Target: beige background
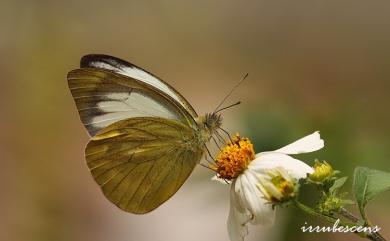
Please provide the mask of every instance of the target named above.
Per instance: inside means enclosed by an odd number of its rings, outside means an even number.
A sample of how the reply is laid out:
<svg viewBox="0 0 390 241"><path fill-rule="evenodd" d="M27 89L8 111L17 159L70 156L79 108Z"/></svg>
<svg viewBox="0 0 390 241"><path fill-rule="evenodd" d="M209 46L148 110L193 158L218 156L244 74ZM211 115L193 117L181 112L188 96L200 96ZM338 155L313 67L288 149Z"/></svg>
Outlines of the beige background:
<svg viewBox="0 0 390 241"><path fill-rule="evenodd" d="M325 149L317 153L300 157L310 164L315 157L326 159L347 175L351 175L353 166L362 165L389 171L389 124L390 2L380 0L365 1L273 0L247 1L74 1L42 1L0 0L0 105L1 109L0 128L0 240L60 241L65 240L101 241L208 240L228 240L225 224L228 210L228 187L209 181L212 173L200 166L176 195L159 209L147 215L137 216L120 211L105 199L90 175L83 157L83 150L89 138L82 126L67 86L66 75L69 70L77 68L80 57L88 53L105 53L128 60L151 71L176 87L193 105L199 113L210 112L229 90L246 72L250 73L248 80L231 96L230 103L240 99L244 104L224 113L225 127L233 133L238 131L254 140L257 152L279 147L316 130L320 130L327 143ZM298 229L306 221L314 225L325 224L292 211L280 212L275 227L271 229L251 228L250 240L328 240L330 235L302 234ZM372 220L383 228L385 237L390 238L389 208L386 204L390 198L388 194L379 198L368 210ZM361 240L351 234L332 235L333 240Z"/></svg>

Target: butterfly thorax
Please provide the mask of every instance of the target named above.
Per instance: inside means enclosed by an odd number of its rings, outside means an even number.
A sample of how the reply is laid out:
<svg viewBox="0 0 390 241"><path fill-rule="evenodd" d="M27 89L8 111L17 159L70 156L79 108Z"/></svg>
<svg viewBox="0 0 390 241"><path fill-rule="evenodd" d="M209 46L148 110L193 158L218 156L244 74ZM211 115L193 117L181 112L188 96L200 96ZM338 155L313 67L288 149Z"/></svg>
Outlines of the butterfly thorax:
<svg viewBox="0 0 390 241"><path fill-rule="evenodd" d="M222 123L222 119L220 115L218 114L213 113L209 113L202 116L200 116L195 119L198 126L195 130L193 139L192 137L187 143L186 141L187 149L194 151L195 152L196 152L200 150L203 152L205 146L207 142L209 142L212 136L217 133L218 127L219 129Z"/></svg>

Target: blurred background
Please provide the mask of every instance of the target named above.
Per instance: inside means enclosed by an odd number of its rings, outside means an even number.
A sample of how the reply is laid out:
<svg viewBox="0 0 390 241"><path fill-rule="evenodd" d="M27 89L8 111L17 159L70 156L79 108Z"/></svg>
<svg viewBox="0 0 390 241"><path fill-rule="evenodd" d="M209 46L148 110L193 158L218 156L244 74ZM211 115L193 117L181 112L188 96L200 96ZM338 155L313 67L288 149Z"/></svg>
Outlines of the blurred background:
<svg viewBox="0 0 390 241"><path fill-rule="evenodd" d="M210 240L227 240L226 223L228 212L228 187L209 180L213 173L199 166L178 193L158 209L147 215L139 216L123 212L107 201L92 178L84 160L84 148L88 140L67 86L66 73L78 67L81 56L90 53L104 53L119 57L143 67L170 83L185 96L199 113L210 112L230 89L248 71L249 77L230 98L228 104L240 100L244 103L223 113L225 127L232 133L238 132L253 139L257 152L275 149L319 129L326 142L325 148L313 154L298 156L310 165L316 157L327 161L350 177L354 167L358 165L389 171L390 141L390 94L390 2L383 0L362 1L278 0L239 1L101 1L36 1L0 0L0 105L1 109L0 128L0 240L40 241L65 240L99 241ZM247 240L361 240L353 234L310 234L301 232L300 227L306 222L313 225L326 225L291 208L287 210L278 210L275 227L268 229L252 226ZM390 238L389 207L390 194L379 196L367 209L372 221L382 227L384 236ZM309 195L303 198L308 201L318 198ZM351 178L345 188L350 191Z"/></svg>

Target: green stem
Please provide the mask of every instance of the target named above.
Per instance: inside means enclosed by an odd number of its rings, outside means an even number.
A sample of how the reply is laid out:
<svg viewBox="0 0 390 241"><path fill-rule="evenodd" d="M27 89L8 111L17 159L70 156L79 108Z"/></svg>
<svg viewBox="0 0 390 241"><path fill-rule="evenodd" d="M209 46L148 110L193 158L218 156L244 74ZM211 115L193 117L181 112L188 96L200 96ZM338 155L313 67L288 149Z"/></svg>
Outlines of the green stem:
<svg viewBox="0 0 390 241"><path fill-rule="evenodd" d="M360 221L359 219L346 209L342 207L338 213L344 217L350 220L355 223L359 223ZM366 235L368 239L375 241L386 241L383 237L379 232L373 233L368 233L367 231ZM370 227L372 226L371 223L366 223L366 225L364 226Z"/></svg>
<svg viewBox="0 0 390 241"><path fill-rule="evenodd" d="M329 222L332 223L336 222L337 220L338 219L328 216L324 215L305 205L297 200L294 200L294 203L296 207L297 207L308 214L319 218L324 219Z"/></svg>
<svg viewBox="0 0 390 241"><path fill-rule="evenodd" d="M360 221L359 218L358 218L355 216L353 214L343 207L342 207L338 212L340 215L350 220L355 223L358 223Z"/></svg>

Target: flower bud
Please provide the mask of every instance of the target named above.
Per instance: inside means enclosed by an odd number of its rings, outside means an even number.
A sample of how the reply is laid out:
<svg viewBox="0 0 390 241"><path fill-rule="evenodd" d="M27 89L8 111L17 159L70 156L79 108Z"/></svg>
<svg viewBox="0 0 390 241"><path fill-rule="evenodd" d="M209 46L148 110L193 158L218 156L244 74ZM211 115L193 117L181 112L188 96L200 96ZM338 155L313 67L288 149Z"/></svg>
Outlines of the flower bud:
<svg viewBox="0 0 390 241"><path fill-rule="evenodd" d="M319 183L321 183L330 178L334 176L334 171L331 165L325 161L321 162L317 160L316 159L313 167L314 171L313 173L309 175L309 179L314 182Z"/></svg>
<svg viewBox="0 0 390 241"><path fill-rule="evenodd" d="M354 204L354 202L350 200L346 199L341 198L343 197L338 197L334 195L330 195L321 200L317 207L320 212L327 215L331 215L334 212L339 212L345 205L349 205Z"/></svg>

